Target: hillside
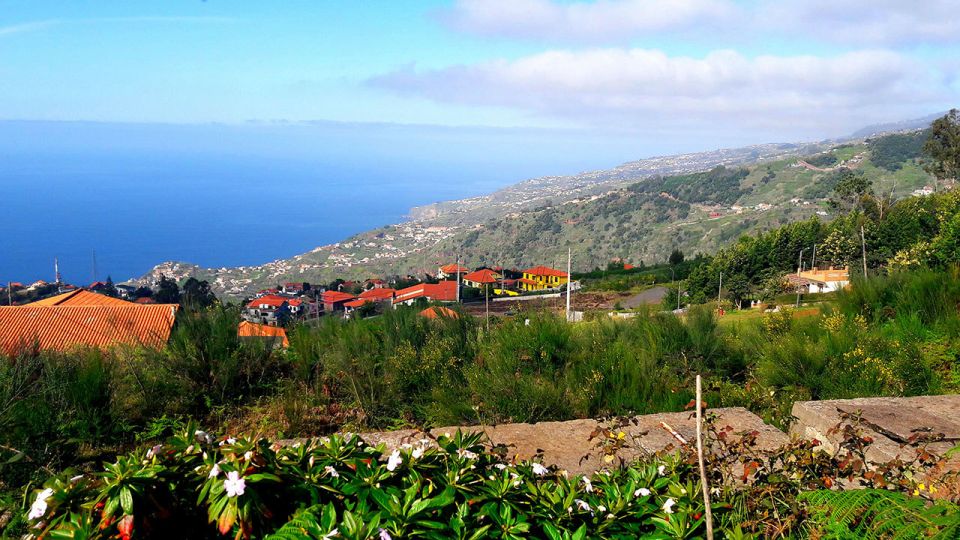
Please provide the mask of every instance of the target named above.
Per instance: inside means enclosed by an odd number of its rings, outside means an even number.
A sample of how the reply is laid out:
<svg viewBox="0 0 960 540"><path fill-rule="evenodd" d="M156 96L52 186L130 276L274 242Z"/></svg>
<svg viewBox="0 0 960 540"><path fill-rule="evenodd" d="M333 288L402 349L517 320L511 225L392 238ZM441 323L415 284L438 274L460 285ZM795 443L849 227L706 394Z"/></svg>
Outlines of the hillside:
<svg viewBox="0 0 960 540"><path fill-rule="evenodd" d="M568 245L573 249L575 269L584 270L603 265L616 256L635 263L662 261L675 247L687 253L711 253L740 236L817 215L830 219L826 201L832 189L833 173L841 167L859 169L874 181L875 190L902 198L931 181L917 161L925 132L915 131L829 146L783 145L664 158L624 165L617 169L573 177L530 180L486 197L416 209L410 221L369 231L295 257L258 266L208 269L185 263L163 263L139 281L148 282L163 274L180 279L191 276L209 280L217 293L238 297L285 280L328 281L336 277L355 278L434 271L440 263L452 261L459 252L467 265L496 264L521 266L536 263L560 265ZM653 174L652 170L679 171L683 173Z"/></svg>

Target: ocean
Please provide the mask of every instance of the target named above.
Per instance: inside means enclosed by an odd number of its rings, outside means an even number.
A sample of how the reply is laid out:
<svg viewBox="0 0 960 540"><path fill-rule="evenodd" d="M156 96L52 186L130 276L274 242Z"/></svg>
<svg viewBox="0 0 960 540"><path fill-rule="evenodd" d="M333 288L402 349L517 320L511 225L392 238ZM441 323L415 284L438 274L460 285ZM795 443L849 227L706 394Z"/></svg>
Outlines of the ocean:
<svg viewBox="0 0 960 540"><path fill-rule="evenodd" d="M258 264L299 254L365 230L402 221L412 206L482 194L533 176L571 173L612 166L640 154L631 141L562 131L316 123L307 125L188 126L70 122L0 122L0 282L52 280L55 256L65 280L79 285L109 276L117 282L142 275L157 263L174 259L214 267Z"/></svg>

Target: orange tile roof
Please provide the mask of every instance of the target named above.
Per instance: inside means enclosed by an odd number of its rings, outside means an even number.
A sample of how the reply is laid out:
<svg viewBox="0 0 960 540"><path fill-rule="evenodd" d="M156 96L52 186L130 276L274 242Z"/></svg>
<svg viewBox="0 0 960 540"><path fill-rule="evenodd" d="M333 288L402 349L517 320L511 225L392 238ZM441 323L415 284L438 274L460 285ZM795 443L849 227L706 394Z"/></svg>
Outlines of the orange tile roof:
<svg viewBox="0 0 960 540"><path fill-rule="evenodd" d="M249 308L257 308L262 305L266 305L275 308L280 308L283 304L288 302L288 298L275 295L266 295L253 300L246 306Z"/></svg>
<svg viewBox="0 0 960 540"><path fill-rule="evenodd" d="M497 283L499 279L499 275L488 269L481 269L463 276L463 280L478 283Z"/></svg>
<svg viewBox="0 0 960 540"><path fill-rule="evenodd" d="M238 330L238 337L245 337L281 338L281 343L283 347L289 347L289 341L284 328L242 321L239 325Z"/></svg>
<svg viewBox="0 0 960 540"><path fill-rule="evenodd" d="M363 299L382 300L391 299L396 292L395 289L389 288L381 288L377 289L371 289L363 292L358 296Z"/></svg>
<svg viewBox="0 0 960 540"><path fill-rule="evenodd" d="M454 318L454 319L459 318L459 314L455 311L449 308L440 306L434 306L425 309L420 312L419 315L429 319L435 319L443 317Z"/></svg>
<svg viewBox="0 0 960 540"><path fill-rule="evenodd" d="M346 302L343 304L345 307L356 308L360 307L367 303L372 303L374 299L362 298L357 299Z"/></svg>
<svg viewBox="0 0 960 540"><path fill-rule="evenodd" d="M469 272L468 268L454 264L446 264L448 265L441 266L440 269L443 273L450 274L454 274L458 273L459 268L459 273L463 274Z"/></svg>
<svg viewBox="0 0 960 540"><path fill-rule="evenodd" d="M530 285L542 285L542 283L534 280L532 280L525 278L521 278L517 280L517 282Z"/></svg>
<svg viewBox="0 0 960 540"><path fill-rule="evenodd" d="M549 276L562 277L567 277L567 273L562 271L541 265L523 270L523 273L535 275Z"/></svg>
<svg viewBox="0 0 960 540"><path fill-rule="evenodd" d="M154 348L161 348L168 341L178 306L169 304L141 305L130 304L102 306L38 306L0 307L0 352L12 354L22 347L63 351L79 346L88 346L104 348L117 344L140 344Z"/></svg>
<svg viewBox="0 0 960 540"><path fill-rule="evenodd" d="M325 291L322 295L323 302L328 303L333 303L345 301L350 300L355 298L355 296L350 294L337 291Z"/></svg>
<svg viewBox="0 0 960 540"><path fill-rule="evenodd" d="M457 281L447 280L435 284L423 283L416 285L397 291L395 296L394 303L398 303L422 297L438 301L456 301Z"/></svg>
<svg viewBox="0 0 960 540"><path fill-rule="evenodd" d="M88 291L81 289L77 289L70 292L57 295L33 302L25 305L34 307L49 306L128 306L133 303L127 301Z"/></svg>

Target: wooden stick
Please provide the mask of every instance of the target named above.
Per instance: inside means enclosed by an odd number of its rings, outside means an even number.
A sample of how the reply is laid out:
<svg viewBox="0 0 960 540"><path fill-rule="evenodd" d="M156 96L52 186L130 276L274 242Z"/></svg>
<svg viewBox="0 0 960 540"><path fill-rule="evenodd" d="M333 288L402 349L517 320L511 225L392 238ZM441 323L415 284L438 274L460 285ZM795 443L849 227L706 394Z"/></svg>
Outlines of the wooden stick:
<svg viewBox="0 0 960 540"><path fill-rule="evenodd" d="M665 422L660 422L660 426L667 431L678 441L683 445L687 445L688 443L684 437L670 426L670 425Z"/></svg>
<svg viewBox="0 0 960 540"><path fill-rule="evenodd" d="M714 536L713 533L712 514L710 501L708 480L706 473L703 449L702 432L702 394L701 375L696 375L696 441L703 497L705 506L705 517L707 529L707 540L713 540Z"/></svg>

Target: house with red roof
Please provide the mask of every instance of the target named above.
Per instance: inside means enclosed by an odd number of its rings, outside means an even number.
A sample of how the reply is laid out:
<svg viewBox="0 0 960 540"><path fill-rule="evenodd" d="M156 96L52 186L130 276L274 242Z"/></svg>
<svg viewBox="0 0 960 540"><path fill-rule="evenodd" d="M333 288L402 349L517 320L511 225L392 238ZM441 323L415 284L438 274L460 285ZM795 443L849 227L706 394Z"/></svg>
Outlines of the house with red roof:
<svg viewBox="0 0 960 540"><path fill-rule="evenodd" d="M426 283L422 283L396 291L393 302L394 306L401 304L411 305L416 301L422 298L427 301L446 302L455 302L457 298L458 283L455 281L447 280L434 284Z"/></svg>
<svg viewBox="0 0 960 540"><path fill-rule="evenodd" d="M438 280L456 279L458 274L461 277L471 271L467 268L457 264L447 264L439 268L436 276Z"/></svg>
<svg viewBox="0 0 960 540"><path fill-rule="evenodd" d="M566 272L541 265L523 270L523 277L518 280L519 287L525 291L537 291L558 288L567 283L569 278Z"/></svg>
<svg viewBox="0 0 960 540"><path fill-rule="evenodd" d="M343 304L345 315L349 316L352 312L361 307L368 304L374 304L391 305L396 292L393 288L377 288L367 290L361 293L358 297Z"/></svg>
<svg viewBox="0 0 960 540"><path fill-rule="evenodd" d="M462 279L465 286L483 289L485 286L498 283L502 276L500 274L489 269L481 269L476 271L465 274Z"/></svg>
<svg viewBox="0 0 960 540"><path fill-rule="evenodd" d="M281 290L284 294L293 295L300 295L309 289L309 284L304 282L289 282L283 284Z"/></svg>
<svg viewBox="0 0 960 540"><path fill-rule="evenodd" d="M275 326L282 323L291 313L289 302L291 299L274 294L270 294L251 300L247 305L242 317L250 322Z"/></svg>
<svg viewBox="0 0 960 540"><path fill-rule="evenodd" d="M325 313L330 314L334 313L336 311L344 311L346 303L356 299L354 295L338 291L329 290L322 293L321 300L323 304Z"/></svg>

